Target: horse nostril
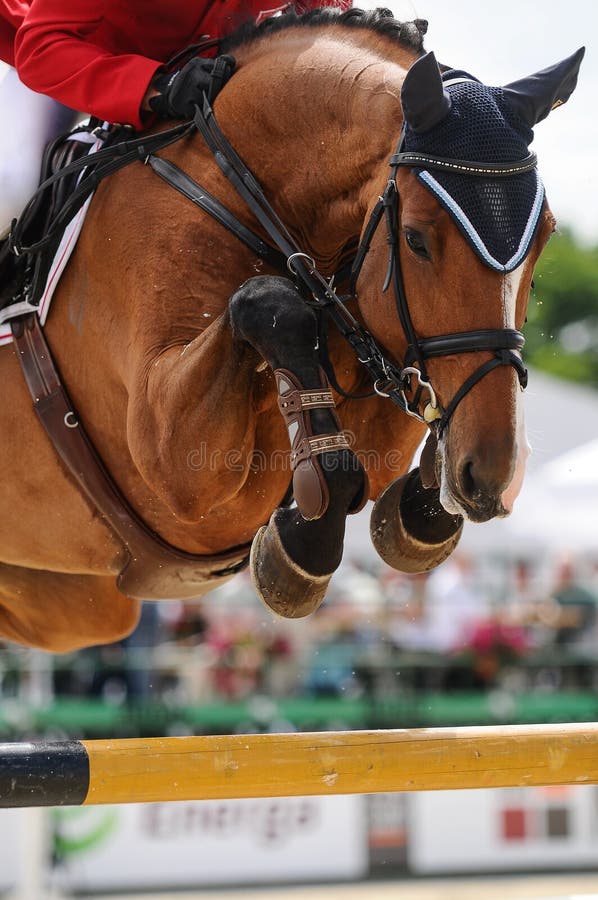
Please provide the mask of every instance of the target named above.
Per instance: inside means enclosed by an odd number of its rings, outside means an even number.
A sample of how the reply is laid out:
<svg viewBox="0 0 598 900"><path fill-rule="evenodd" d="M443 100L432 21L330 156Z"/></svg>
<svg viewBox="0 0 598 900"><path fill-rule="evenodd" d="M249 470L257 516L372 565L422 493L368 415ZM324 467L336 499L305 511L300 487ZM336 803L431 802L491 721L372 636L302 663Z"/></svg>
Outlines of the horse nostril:
<svg viewBox="0 0 598 900"><path fill-rule="evenodd" d="M472 499L476 490L476 483L473 470L473 462L469 460L463 464L461 471L460 484L462 492L464 498L468 499Z"/></svg>
<svg viewBox="0 0 598 900"><path fill-rule="evenodd" d="M474 459L469 459L462 464L460 471L460 476L458 488L462 501L467 505L469 518L473 521L484 521L495 516L500 510L500 493L495 482L486 468Z"/></svg>

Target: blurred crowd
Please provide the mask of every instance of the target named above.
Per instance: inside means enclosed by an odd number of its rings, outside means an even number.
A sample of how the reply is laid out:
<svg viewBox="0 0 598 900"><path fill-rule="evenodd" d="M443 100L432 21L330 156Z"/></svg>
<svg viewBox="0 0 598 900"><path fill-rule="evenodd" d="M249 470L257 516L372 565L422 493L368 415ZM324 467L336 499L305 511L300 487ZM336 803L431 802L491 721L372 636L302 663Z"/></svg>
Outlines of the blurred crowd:
<svg viewBox="0 0 598 900"><path fill-rule="evenodd" d="M83 693L115 700L168 696L186 704L242 699L254 696L357 697L433 687L441 690L486 689L517 667L593 661L598 665L598 559L569 556L552 560L475 558L459 551L432 573L408 577L372 560L347 559L333 580L327 601L316 614L305 620L285 621L271 616L258 601L246 571L201 601L146 603L137 632L120 644L84 651L56 677L56 693Z"/></svg>
<svg viewBox="0 0 598 900"><path fill-rule="evenodd" d="M557 666L566 666L570 677L577 678L575 664L594 663L592 689L598 676L598 557L569 555L558 558L491 558L487 554L469 555L459 550L430 574L410 576L392 570L376 559L347 558L332 581L327 600L317 613L307 619L286 621L272 616L259 602L246 571L199 601L145 603L137 631L121 643L82 651L54 662L54 694L100 697L111 702L149 699L197 704L256 697L393 697L407 690L477 690L494 686L516 669L549 668L556 688L562 680ZM587 683L567 686L588 688Z"/></svg>

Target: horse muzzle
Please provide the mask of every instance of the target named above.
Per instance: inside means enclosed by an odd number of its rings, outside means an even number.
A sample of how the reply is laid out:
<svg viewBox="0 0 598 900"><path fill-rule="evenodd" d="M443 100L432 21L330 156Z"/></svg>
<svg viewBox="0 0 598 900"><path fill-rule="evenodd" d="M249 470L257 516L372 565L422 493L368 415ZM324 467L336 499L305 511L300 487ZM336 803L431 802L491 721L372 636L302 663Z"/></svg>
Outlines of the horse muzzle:
<svg viewBox="0 0 598 900"><path fill-rule="evenodd" d="M511 473L506 477L501 473L494 460L487 462L481 457L471 454L455 458L448 451L445 442L441 441L439 445L437 468L437 475L440 488L440 503L446 511L453 515L460 515L470 522L482 523L498 517L507 517L512 509L505 507L505 495L513 479Z"/></svg>

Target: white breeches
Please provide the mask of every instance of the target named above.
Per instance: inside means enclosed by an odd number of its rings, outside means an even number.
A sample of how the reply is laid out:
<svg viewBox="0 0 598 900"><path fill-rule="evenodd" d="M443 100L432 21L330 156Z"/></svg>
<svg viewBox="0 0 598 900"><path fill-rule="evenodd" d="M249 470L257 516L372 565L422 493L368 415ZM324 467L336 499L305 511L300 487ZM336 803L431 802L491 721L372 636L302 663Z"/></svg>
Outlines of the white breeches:
<svg viewBox="0 0 598 900"><path fill-rule="evenodd" d="M47 96L33 92L20 81L15 70L10 67L3 78L0 72L0 238L6 234L13 218L18 216L39 184L41 162L45 145L59 134L67 130L75 123L76 113Z"/></svg>

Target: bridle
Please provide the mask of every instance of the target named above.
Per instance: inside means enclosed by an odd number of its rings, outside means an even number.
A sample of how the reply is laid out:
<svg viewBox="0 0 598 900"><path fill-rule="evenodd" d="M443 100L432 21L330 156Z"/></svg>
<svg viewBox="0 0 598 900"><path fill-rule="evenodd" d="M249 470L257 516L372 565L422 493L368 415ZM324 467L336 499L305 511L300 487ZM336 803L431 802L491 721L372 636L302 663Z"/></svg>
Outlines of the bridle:
<svg viewBox="0 0 598 900"><path fill-rule="evenodd" d="M398 315L407 341L407 348L402 369L390 368L384 353L379 360L388 376L388 385L383 389L375 383L377 393L395 400L397 391L405 412L430 426L434 423L435 432L439 438L457 406L474 385L498 366L509 365L515 368L522 390L527 386L528 374L519 354L525 343L524 335L516 329L487 329L445 334L426 338L418 338L413 325L402 274L398 228L400 207L400 197L397 182L399 166L418 167L456 173L465 177L499 178L528 173L536 167L537 159L535 152L514 163L481 163L404 151L405 131L403 127L397 152L390 157L391 173L384 192L371 213L352 268L350 285L351 295L356 297L356 283L374 236L384 216L389 250L388 268L383 288L384 293L392 283ZM466 380L443 410L439 408L435 392L427 375L426 360L442 356L491 350L493 357L478 367ZM411 405L406 398L406 387L413 376L416 380L415 402ZM423 388L428 392L429 400L421 415L416 408Z"/></svg>
<svg viewBox="0 0 598 900"><path fill-rule="evenodd" d="M514 367L522 389L527 385L527 371L518 353L524 345L524 336L520 331L510 328L477 330L419 338L413 326L401 268L398 230L400 199L396 176L400 165L455 172L466 177L509 177L531 171L536 165L536 155L531 153L525 158L512 163L476 163L404 151L404 131L396 153L390 157L391 172L384 193L379 198L367 222L350 271L350 294L339 297L333 285L335 279L327 280L319 273L312 258L300 249L268 200L258 182L221 131L209 102L205 99L202 108L196 107L193 123L212 152L216 163L243 199L278 250L263 253L264 242L237 221L233 215L195 181L171 162L149 153L145 161L161 178L218 219L261 256L292 275L298 283L307 301L325 312L354 350L360 363L369 371L377 395L388 398L409 415L428 425L440 437L455 409L472 387L496 367L506 365ZM347 302L356 297L356 284L374 236L383 219L386 225L389 259L383 292L392 284L399 318L407 341L407 351L402 366L393 362L385 348L358 321L348 309ZM427 375L426 360L442 356L491 350L493 357L483 363L465 381L444 409L439 407L435 391ZM423 412L419 411L424 391L429 396ZM408 391L414 394L413 401L407 399ZM412 381L417 382L411 392Z"/></svg>

